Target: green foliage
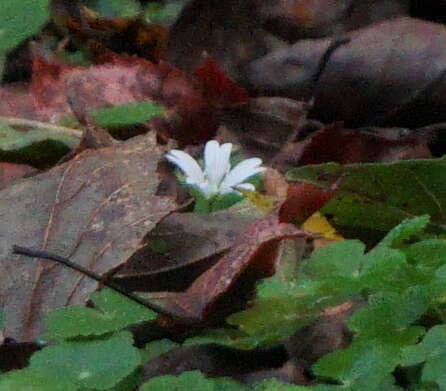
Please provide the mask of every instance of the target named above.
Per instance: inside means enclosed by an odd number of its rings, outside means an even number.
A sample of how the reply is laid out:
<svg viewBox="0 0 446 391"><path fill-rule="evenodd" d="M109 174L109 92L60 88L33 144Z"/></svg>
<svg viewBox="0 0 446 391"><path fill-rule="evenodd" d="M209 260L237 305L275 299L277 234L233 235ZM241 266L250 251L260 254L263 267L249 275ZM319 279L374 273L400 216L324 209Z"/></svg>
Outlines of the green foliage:
<svg viewBox="0 0 446 391"><path fill-rule="evenodd" d="M123 127L141 124L154 117L162 115L166 112L165 108L153 102L147 102L135 102L119 105L109 108L101 108L93 110L91 113L96 122L101 126L106 127Z"/></svg>
<svg viewBox="0 0 446 391"><path fill-rule="evenodd" d="M414 346L409 346L404 350L401 365L408 366L416 365L425 362L422 373L421 381L426 382L434 382L438 384L441 390L446 390L446 325L438 325L440 326L435 326L428 331L421 342Z"/></svg>
<svg viewBox="0 0 446 391"><path fill-rule="evenodd" d="M61 157L79 144L79 136L61 128L56 131L53 127L37 126L39 127L27 126L13 127L4 121L0 120L0 159L3 161L28 164L39 167L47 166L57 162Z"/></svg>
<svg viewBox="0 0 446 391"><path fill-rule="evenodd" d="M91 298L97 309L85 307L73 306L59 309L52 312L46 319L46 324L49 338L59 340L68 339L80 336L89 336L93 335L97 336L119 330L131 325L155 319L156 314L152 311L116 292L110 289L104 289L93 294Z"/></svg>
<svg viewBox="0 0 446 391"><path fill-rule="evenodd" d="M421 160L403 160L395 163L383 164L357 164L341 165L333 163L301 167L289 171L287 175L290 180L309 182L326 187L338 178L342 178L338 193L321 211L331 215L336 226L342 231L356 233L355 237L358 238L358 233L365 240L371 237L382 238L386 232L406 218L428 214L432 218L428 227L429 232L444 233L446 198L446 158ZM423 224L423 216L419 222L410 224Z"/></svg>
<svg viewBox="0 0 446 391"><path fill-rule="evenodd" d="M131 334L120 329L137 323L153 319L152 312L107 289L95 293L92 297L96 309L75 307L58 310L47 318L48 336L59 343L33 354L29 368L9 373L0 378L0 391L28 389L32 391L81 391L93 389L115 391L130 391L138 387L140 391L173 390L200 390L311 391L351 391L446 390L446 327L442 324L446 316L446 239L419 239L429 220L423 216L404 221L388 233L382 241L368 251L362 242L355 240L339 241L321 248L301 263L299 272L294 278L283 280L274 276L264 280L258 285L256 297L247 309L229 316L227 321L232 328L206 329L198 336L188 339L183 345L215 343L242 349L265 347L280 343L304 326L318 320L323 310L349 301L353 307L345 323L352 334L352 342L346 347L322 356L311 368L317 382L310 386L298 386L271 379L250 385L243 385L227 378L207 378L199 372L186 372L178 376L161 376L153 378L142 385L137 367L180 345L167 339L154 341L139 350L132 346ZM407 388L401 388L393 374L397 368L406 375Z"/></svg>
<svg viewBox="0 0 446 391"><path fill-rule="evenodd" d="M0 71L2 62L6 58L6 54L13 49L24 40L39 32L40 28L49 20L48 4L48 0L2 0L1 4L0 21Z"/></svg>
<svg viewBox="0 0 446 391"><path fill-rule="evenodd" d="M141 358L137 349L132 346L133 338L129 332L121 332L104 339L64 342L60 344L47 347L34 354L31 358L29 367L22 371L13 372L0 381L0 390L21 390L28 386L34 391L49 391L47 384L54 385L54 390L64 389L69 391L90 388L101 390L108 389L133 372L140 364ZM62 384L64 388L55 388Z"/></svg>
<svg viewBox="0 0 446 391"><path fill-rule="evenodd" d="M150 380L141 387L140 391L163 391L167 390L172 391L181 391L185 390L196 391L247 391L248 387L229 379L222 378L216 379L208 379L199 372L193 371L191 372L186 372L178 376L161 376Z"/></svg>

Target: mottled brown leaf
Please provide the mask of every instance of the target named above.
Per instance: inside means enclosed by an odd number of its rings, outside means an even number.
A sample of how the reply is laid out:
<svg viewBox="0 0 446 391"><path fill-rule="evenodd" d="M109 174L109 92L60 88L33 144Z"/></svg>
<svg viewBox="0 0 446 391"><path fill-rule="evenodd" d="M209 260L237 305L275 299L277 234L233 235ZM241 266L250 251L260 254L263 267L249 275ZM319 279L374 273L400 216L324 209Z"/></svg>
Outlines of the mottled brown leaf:
<svg viewBox="0 0 446 391"><path fill-rule="evenodd" d="M401 17L355 30L345 35L346 40L331 51L332 39L301 40L295 43L292 47L274 52L252 63L249 70L251 82L256 86L276 94L300 99L314 97L314 105L309 115L327 123L337 120L344 120L347 127L376 126L402 126L415 127L446 120L444 95L445 87L446 31L443 25L407 17ZM321 62L326 64L320 69ZM316 77L317 85L313 84Z"/></svg>
<svg viewBox="0 0 446 391"><path fill-rule="evenodd" d="M75 304L83 304L97 286L96 282L59 265L46 261L35 260L10 254L12 245L17 244L37 249L46 250L69 258L73 261L99 274L103 274L123 263L138 247L144 236L165 216L175 208L175 203L168 198L155 196L158 180L156 167L162 152L149 138L134 138L131 142L98 150L86 150L71 160L47 172L23 181L0 192L0 272L2 279L0 290L0 301L6 312L6 336L22 340L31 340L42 333L42 317L54 308Z"/></svg>

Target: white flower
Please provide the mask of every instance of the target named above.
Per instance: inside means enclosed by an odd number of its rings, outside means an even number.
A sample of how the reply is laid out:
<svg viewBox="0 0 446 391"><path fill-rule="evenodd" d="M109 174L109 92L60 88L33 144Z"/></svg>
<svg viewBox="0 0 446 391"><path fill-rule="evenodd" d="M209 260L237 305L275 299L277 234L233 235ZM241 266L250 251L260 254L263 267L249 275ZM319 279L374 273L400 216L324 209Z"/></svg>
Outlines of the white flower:
<svg viewBox="0 0 446 391"><path fill-rule="evenodd" d="M247 183L242 183L247 179L263 171L267 168L261 167L262 160L258 158L252 158L241 161L231 169L230 160L232 146L231 142L220 145L216 140L212 140L206 143L204 153L204 172L195 159L188 154L180 150L171 150L166 156L167 160L176 165L183 171L186 177L186 183L190 185L195 186L203 193L206 198L210 198L217 194L226 194L234 191L235 187L242 189L255 191L254 185Z"/></svg>

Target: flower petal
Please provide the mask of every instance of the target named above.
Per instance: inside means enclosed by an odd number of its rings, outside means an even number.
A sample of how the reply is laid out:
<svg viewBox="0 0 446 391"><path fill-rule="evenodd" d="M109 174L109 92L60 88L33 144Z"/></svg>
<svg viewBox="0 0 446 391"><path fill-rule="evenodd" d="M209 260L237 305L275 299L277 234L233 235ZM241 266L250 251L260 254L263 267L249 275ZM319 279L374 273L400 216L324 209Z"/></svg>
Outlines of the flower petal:
<svg viewBox="0 0 446 391"><path fill-rule="evenodd" d="M254 191L256 190L254 185L250 183L241 183L243 184L239 184L234 187L230 187L220 188L220 193L222 194L226 194L232 192L234 192L238 194L242 194L241 192L237 191L238 189L245 190Z"/></svg>
<svg viewBox="0 0 446 391"><path fill-rule="evenodd" d="M249 183L243 183L236 186L234 190L240 189L245 190L251 191L255 191L255 186L253 184Z"/></svg>
<svg viewBox="0 0 446 391"><path fill-rule="evenodd" d="M204 182L205 178L202 170L195 159L188 154L180 150L172 150L165 156L167 160L176 165L183 171L186 176L186 182L189 184L198 184Z"/></svg>
<svg viewBox="0 0 446 391"><path fill-rule="evenodd" d="M206 145L204 154L205 164L205 168L204 172L206 177L212 183L218 186L228 172L230 168L230 164L229 160L231 155L232 145L231 143L226 143L220 146L218 142L214 140L210 140Z"/></svg>
<svg viewBox="0 0 446 391"><path fill-rule="evenodd" d="M258 158L251 158L243 161L239 163L227 174L225 178L221 184L221 191L227 191L228 188L231 188L241 183L250 177L266 170L266 168L259 166L262 164L262 160Z"/></svg>

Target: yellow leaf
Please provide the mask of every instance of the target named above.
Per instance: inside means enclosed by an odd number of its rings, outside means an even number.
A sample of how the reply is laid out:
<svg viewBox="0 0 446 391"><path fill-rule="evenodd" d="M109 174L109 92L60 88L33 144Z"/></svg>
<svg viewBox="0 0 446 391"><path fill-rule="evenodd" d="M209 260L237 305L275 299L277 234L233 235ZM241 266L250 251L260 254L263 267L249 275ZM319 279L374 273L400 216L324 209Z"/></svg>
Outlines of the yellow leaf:
<svg viewBox="0 0 446 391"><path fill-rule="evenodd" d="M322 234L324 238L328 239L337 240L341 240L344 238L337 233L334 227L332 227L325 217L318 212L316 212L304 222L301 228L306 231Z"/></svg>
<svg viewBox="0 0 446 391"><path fill-rule="evenodd" d="M263 195L255 191L247 190L239 188L236 188L237 191L241 193L258 209L266 214L272 212L277 206L278 202L275 198Z"/></svg>

